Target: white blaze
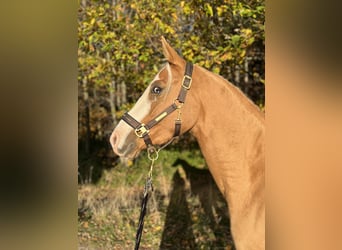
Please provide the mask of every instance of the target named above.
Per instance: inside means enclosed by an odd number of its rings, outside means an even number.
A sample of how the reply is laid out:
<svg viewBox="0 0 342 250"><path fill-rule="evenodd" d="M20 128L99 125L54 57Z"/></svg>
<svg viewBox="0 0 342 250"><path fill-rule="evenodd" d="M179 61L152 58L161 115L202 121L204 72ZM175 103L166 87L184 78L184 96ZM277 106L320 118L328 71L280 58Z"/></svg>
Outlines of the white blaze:
<svg viewBox="0 0 342 250"><path fill-rule="evenodd" d="M152 82L159 80L159 75L160 73L164 68L159 71L159 72L155 77L151 83L144 92L143 94L138 100L134 106L128 113L134 118L138 121L140 122L150 113L151 109L152 102L149 97L150 90ZM134 129L126 123L127 122L121 120L115 129L120 136L120 138L117 145L119 149L123 147L128 136L131 132Z"/></svg>

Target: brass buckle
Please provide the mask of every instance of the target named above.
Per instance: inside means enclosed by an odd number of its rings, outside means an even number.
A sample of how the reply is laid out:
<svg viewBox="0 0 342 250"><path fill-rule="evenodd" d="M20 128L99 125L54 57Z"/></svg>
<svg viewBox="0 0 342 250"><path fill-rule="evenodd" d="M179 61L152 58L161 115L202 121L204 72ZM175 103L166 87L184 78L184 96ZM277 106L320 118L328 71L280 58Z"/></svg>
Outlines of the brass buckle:
<svg viewBox="0 0 342 250"><path fill-rule="evenodd" d="M173 103L176 107L178 109L183 108L181 107L185 104L181 102L177 99L175 99Z"/></svg>
<svg viewBox="0 0 342 250"><path fill-rule="evenodd" d="M192 77L187 75L184 75L182 83L182 87L186 89L187 90L189 90L191 87L192 81ZM184 84L186 79L190 80L189 81L189 85L187 86Z"/></svg>
<svg viewBox="0 0 342 250"><path fill-rule="evenodd" d="M141 124L139 128L135 129L135 134L139 137L141 138L150 132L145 126L145 124Z"/></svg>

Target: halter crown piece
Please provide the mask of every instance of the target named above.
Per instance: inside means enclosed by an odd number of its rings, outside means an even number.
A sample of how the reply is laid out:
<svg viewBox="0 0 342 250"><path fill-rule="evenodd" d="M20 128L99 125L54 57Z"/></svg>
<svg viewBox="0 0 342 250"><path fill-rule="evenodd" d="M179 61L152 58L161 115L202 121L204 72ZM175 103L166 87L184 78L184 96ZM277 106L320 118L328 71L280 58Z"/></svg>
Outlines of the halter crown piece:
<svg viewBox="0 0 342 250"><path fill-rule="evenodd" d="M174 134L170 141L164 145L159 148L163 148L169 144L174 139L180 135L181 127L181 108L185 102L187 91L191 88L193 67L192 63L187 62L183 79L181 84L181 88L178 96L173 103L153 119L146 124L142 123L138 121L134 118L127 112L123 115L122 120L135 129L136 136L143 139L147 147L149 154L155 152L156 150L153 144L149 134L150 133L150 129L156 125L173 112L173 111L178 110L178 116L175 122L175 127Z"/></svg>

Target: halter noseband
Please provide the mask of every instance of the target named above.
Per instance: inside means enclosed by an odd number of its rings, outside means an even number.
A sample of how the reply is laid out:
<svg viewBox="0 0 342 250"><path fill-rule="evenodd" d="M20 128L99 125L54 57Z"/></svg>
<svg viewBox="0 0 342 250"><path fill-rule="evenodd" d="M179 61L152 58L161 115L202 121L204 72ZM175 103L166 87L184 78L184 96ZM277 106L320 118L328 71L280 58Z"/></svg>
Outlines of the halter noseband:
<svg viewBox="0 0 342 250"><path fill-rule="evenodd" d="M180 110L185 102L187 91L191 88L192 78L193 64L188 62L187 61L184 75L181 86L181 89L177 98L173 103L162 112L153 119L146 124L140 122L135 119L127 112L123 115L122 120L135 129L135 133L139 138L143 138L147 148L153 147L152 141L149 135L151 127L153 127L174 111L178 109L178 116L175 122L175 129L174 134L170 141L164 145L167 146L172 140L180 135L181 127L181 112Z"/></svg>

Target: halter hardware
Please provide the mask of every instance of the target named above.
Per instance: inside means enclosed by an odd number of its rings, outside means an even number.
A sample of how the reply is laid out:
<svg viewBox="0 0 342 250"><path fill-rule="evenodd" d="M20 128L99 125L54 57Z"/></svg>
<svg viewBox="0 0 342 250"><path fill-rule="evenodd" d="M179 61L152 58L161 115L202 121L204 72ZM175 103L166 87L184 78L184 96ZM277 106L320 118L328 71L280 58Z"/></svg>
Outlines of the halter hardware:
<svg viewBox="0 0 342 250"><path fill-rule="evenodd" d="M182 87L188 90L191 88L192 81L192 77L188 75L184 75L182 83ZM185 82L188 81L188 83Z"/></svg>
<svg viewBox="0 0 342 250"><path fill-rule="evenodd" d="M141 123L131 116L130 114L126 113L123 115L122 120L126 122L129 125L134 128L135 133L138 138L143 138L146 145L148 149L148 154L153 159L158 158L158 154L159 150L165 147L171 143L174 139L180 135L181 127L181 109L184 105L187 92L191 87L192 81L192 77L193 65L187 61L183 79L181 84L181 88L178 96L171 105L153 119L146 124ZM176 110L178 111L177 118L175 121L175 131L173 136L170 141L163 145L158 150L154 147L151 139L149 135L151 128L160 122L166 117ZM149 148L153 148L152 153L149 152Z"/></svg>
<svg viewBox="0 0 342 250"><path fill-rule="evenodd" d="M159 155L159 150L158 150L153 146L149 146L147 150L148 158L149 160L153 162L154 161L158 159ZM152 174L152 166L150 172L149 176L150 175Z"/></svg>
<svg viewBox="0 0 342 250"><path fill-rule="evenodd" d="M141 123L143 124L139 125L141 126L135 129L135 134L138 136L136 137L142 138L150 132L149 129L146 128L145 124Z"/></svg>
<svg viewBox="0 0 342 250"><path fill-rule="evenodd" d="M160 121L165 118L168 114L167 112L165 112L161 113L157 118L156 116L155 121L159 122Z"/></svg>
<svg viewBox="0 0 342 250"><path fill-rule="evenodd" d="M140 214L139 223L138 229L136 235L135 248L133 249L137 250L139 247L143 228L146 211L147 202L150 194L153 190L152 181L152 173L154 161L158 159L160 150L161 150L170 144L174 139L180 135L181 127L181 109L184 105L187 92L191 88L193 65L190 63L186 63L186 67L184 76L181 85L181 89L178 96L171 105L153 119L146 124L140 122L127 113L123 114L122 120L126 122L129 125L134 128L135 133L138 137L143 139L147 147L147 152L148 158L151 162L150 170L145 184L144 195ZM177 110L177 117L175 121L175 129L173 137L166 143L158 148L154 146L151 139L149 135L150 129L161 121L175 110Z"/></svg>
<svg viewBox="0 0 342 250"><path fill-rule="evenodd" d="M180 110L184 104L184 103L181 102L177 99L175 99L173 103L176 107L176 109Z"/></svg>

